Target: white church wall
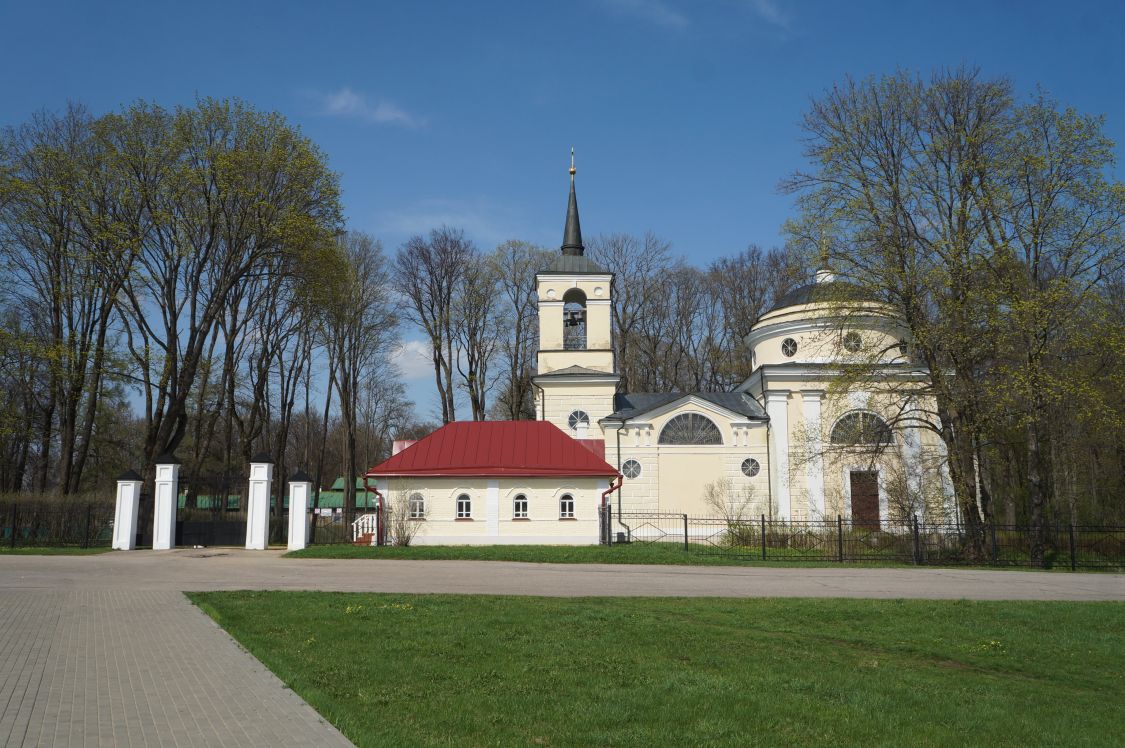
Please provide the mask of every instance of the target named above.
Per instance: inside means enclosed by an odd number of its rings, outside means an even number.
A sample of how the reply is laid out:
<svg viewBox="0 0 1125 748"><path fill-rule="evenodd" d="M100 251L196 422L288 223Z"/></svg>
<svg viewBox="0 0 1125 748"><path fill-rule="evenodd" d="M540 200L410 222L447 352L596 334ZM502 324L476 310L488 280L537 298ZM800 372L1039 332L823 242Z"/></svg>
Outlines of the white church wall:
<svg viewBox="0 0 1125 748"><path fill-rule="evenodd" d="M769 477L765 423L747 422L740 416L735 419L713 408L704 412L697 404L686 403L665 411L646 414L647 421L627 422L621 433L619 454L615 430L608 430L606 444L607 461L618 466L631 459L641 464L641 474L635 478L624 478L620 507L627 511L683 512L695 516L715 514L715 510L706 504L704 498L708 485L727 481L726 487L732 501L750 515L769 514ZM659 434L664 425L675 416L690 412L704 415L715 423L722 434L723 445L659 445ZM742 462L750 457L757 460L759 466L757 475L749 477L742 473Z"/></svg>
<svg viewBox="0 0 1125 748"><path fill-rule="evenodd" d="M571 384L552 384L545 387L545 409L542 418L554 424L564 432L572 436L578 436L569 426L568 420L571 413L580 410L589 415L590 421L586 438L595 439L605 439L605 433L598 421L611 413L613 404L614 385L601 383L575 383Z"/></svg>

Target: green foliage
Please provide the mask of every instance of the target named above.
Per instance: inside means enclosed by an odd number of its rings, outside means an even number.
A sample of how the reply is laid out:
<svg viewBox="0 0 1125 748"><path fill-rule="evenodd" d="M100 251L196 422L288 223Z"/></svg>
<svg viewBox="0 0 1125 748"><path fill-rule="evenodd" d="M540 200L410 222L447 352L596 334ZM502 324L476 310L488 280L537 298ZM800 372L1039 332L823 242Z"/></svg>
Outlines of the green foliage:
<svg viewBox="0 0 1125 748"><path fill-rule="evenodd" d="M12 409L29 426L19 430L0 426L0 489L25 486L33 463L38 474L35 486L44 489L58 473L61 492L72 492L106 478L105 471L82 475L102 455L139 465L160 452L173 451L188 437L189 401L205 393L212 364L225 365L253 335L282 337L276 317L286 311L285 322L308 320L312 301L319 298L341 266L335 239L343 224L338 176L328 168L325 154L278 113L260 111L240 100L204 98L170 110L145 100L98 117L75 105L61 114L41 113L0 136L0 276L14 292L3 310L21 322L22 336L0 338L0 364L24 355L31 362L0 369L3 385L16 396L0 401L0 423ZM128 436L134 425L107 412L120 408L122 383L139 387L144 404L141 444ZM252 438L264 398L258 394L249 410L234 417ZM262 378L259 356L246 364L252 390ZM199 428L192 436L206 440L209 430Z"/></svg>
<svg viewBox="0 0 1125 748"><path fill-rule="evenodd" d="M1017 97L1010 83L963 67L923 78L908 72L841 83L812 104L804 123L810 169L796 173L784 186L797 194L802 215L788 226L794 244L809 256L820 253L836 272L878 301L908 328L913 358L926 369L925 381L893 386L905 403L902 425L923 426L940 434L948 449L950 470L962 514L972 523L980 505L987 516L997 513L993 498L1003 502L1010 521L1016 521L1015 497L1026 498L1019 517L1041 526L1050 507L1074 521L1115 521L1125 503L1125 484L1118 446L1125 437L1125 413L1120 395L1125 358L1122 342L1121 274L1125 261L1125 184L1113 179L1114 144L1103 132L1103 120L1062 107L1041 93L1026 100ZM840 388L867 392L884 380L885 359L877 356L844 372Z"/></svg>

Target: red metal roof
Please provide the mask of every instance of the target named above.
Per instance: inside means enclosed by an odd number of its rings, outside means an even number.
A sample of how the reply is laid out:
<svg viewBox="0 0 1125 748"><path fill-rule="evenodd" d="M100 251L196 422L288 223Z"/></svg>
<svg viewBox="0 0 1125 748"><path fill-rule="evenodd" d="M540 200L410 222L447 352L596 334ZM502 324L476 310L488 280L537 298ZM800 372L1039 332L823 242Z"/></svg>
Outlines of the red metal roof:
<svg viewBox="0 0 1125 748"><path fill-rule="evenodd" d="M564 433L553 424L543 421L485 421L449 423L367 471L367 476L457 476L461 477L504 476L548 477L553 476L616 476L619 472L583 444Z"/></svg>
<svg viewBox="0 0 1125 748"><path fill-rule="evenodd" d="M601 439L576 439L576 441L588 449L600 458L604 459L605 455L605 441Z"/></svg>

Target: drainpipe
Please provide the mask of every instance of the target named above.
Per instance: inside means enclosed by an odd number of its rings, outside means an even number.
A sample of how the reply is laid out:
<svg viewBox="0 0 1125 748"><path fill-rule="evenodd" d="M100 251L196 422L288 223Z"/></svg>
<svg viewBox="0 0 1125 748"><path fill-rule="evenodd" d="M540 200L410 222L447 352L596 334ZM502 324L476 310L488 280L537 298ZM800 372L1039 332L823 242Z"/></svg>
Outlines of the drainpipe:
<svg viewBox="0 0 1125 748"><path fill-rule="evenodd" d="M610 480L609 488L601 494L601 510L603 514L607 510L609 501L608 496L622 487L623 483L623 477L620 473ZM607 526L607 534L606 543L612 545L612 529Z"/></svg>
<svg viewBox="0 0 1125 748"><path fill-rule="evenodd" d="M769 514L769 521L773 522L772 474L772 466L771 451L773 438L772 435L772 423L767 419L767 471L768 469L767 491Z"/></svg>
<svg viewBox="0 0 1125 748"><path fill-rule="evenodd" d="M619 490L623 485L623 476L621 473L621 451L620 442L621 432L628 418L617 420L619 426L616 430L617 466L619 477ZM624 527L628 534L627 536L631 538L631 527L621 520L622 504L622 498L623 492L618 491L617 496L618 510L617 521L620 526Z"/></svg>
<svg viewBox="0 0 1125 748"><path fill-rule="evenodd" d="M611 479L609 488L602 493L602 506L603 510L607 507L608 501L608 495L620 489L623 483L623 476L619 474ZM614 485L614 480L618 481L616 485Z"/></svg>
<svg viewBox="0 0 1125 748"><path fill-rule="evenodd" d="M385 545L384 538L383 516L384 506L384 496L374 487L369 484L370 475L365 474L363 477L363 483L365 492L374 494L378 500L376 506L376 541L379 546Z"/></svg>

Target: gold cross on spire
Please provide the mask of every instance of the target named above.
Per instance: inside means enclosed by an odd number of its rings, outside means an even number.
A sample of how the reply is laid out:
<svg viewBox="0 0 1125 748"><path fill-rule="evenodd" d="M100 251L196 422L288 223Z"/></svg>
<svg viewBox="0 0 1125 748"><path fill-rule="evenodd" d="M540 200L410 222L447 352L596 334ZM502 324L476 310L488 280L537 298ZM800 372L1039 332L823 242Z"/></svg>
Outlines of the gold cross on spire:
<svg viewBox="0 0 1125 748"><path fill-rule="evenodd" d="M575 173L576 175L575 160L575 150L572 146L571 151L571 162L569 172L573 180Z"/></svg>

